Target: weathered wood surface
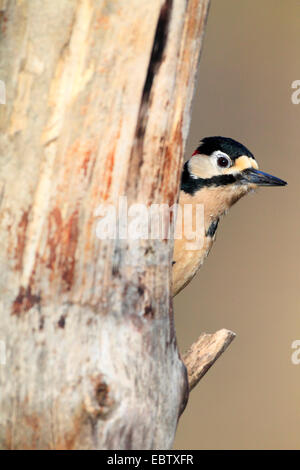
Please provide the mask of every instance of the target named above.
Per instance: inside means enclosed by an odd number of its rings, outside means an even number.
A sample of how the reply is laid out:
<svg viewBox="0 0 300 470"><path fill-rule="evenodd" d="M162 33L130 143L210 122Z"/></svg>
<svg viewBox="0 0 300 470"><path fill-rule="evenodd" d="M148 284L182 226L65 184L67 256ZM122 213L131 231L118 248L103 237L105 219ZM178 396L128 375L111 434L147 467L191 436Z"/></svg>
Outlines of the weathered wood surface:
<svg viewBox="0 0 300 470"><path fill-rule="evenodd" d="M188 374L189 386L190 391L196 386L201 379L220 356L224 352L234 339L236 335L231 331L226 329L222 329L213 334L202 333L198 339L186 352L183 356L183 360L186 366Z"/></svg>
<svg viewBox="0 0 300 470"><path fill-rule="evenodd" d="M0 0L1 41L0 54L0 77L6 84L6 105L0 105L0 184L1 206L0 283L0 339L6 343L6 365L0 365L0 448L5 449L92 449L171 448L178 418L187 397L186 371L178 355L169 293L172 246L171 242L141 241L130 244L123 240L99 240L96 235L97 209L100 203L115 203L120 195L128 194L128 202L176 203L182 157L190 120L190 109L208 4L208 0L72 0Z"/></svg>

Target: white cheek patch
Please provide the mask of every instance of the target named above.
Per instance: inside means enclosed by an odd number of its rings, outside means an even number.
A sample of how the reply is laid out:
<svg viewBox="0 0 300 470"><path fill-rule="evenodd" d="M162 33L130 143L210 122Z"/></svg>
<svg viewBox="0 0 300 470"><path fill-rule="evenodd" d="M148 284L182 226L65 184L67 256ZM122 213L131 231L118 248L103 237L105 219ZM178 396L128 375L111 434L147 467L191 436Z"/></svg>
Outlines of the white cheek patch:
<svg viewBox="0 0 300 470"><path fill-rule="evenodd" d="M211 156L201 155L198 154L191 157L188 164L190 175L193 179L203 178L207 179L216 176L224 174L234 174L239 173L248 168L258 169L257 163L254 159L247 156L243 155L234 160L232 166L225 169L218 167L217 158L212 158ZM217 157L220 152L219 152L214 156Z"/></svg>
<svg viewBox="0 0 300 470"><path fill-rule="evenodd" d="M210 178L216 174L216 172L214 166L212 165L210 157L203 155L195 155L190 159L188 164L191 177L194 179L203 178Z"/></svg>

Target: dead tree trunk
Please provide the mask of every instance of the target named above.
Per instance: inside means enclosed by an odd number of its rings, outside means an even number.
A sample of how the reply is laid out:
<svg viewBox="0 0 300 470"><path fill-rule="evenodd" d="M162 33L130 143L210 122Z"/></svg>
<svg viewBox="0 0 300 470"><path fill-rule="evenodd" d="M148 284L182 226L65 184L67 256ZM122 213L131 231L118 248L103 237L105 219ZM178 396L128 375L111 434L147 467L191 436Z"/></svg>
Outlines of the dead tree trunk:
<svg viewBox="0 0 300 470"><path fill-rule="evenodd" d="M171 241L153 240L99 239L96 234L100 203L115 204L119 197L126 195L129 203L166 203L171 206L177 199L182 157L190 120L190 108L209 0L73 0L0 0L1 40L0 79L6 84L6 105L0 105L1 166L0 171L1 214L0 279L1 300L0 339L5 346L6 363L0 364L0 440L2 449L142 449L171 448L178 418L188 396L187 375L177 351L170 297Z"/></svg>

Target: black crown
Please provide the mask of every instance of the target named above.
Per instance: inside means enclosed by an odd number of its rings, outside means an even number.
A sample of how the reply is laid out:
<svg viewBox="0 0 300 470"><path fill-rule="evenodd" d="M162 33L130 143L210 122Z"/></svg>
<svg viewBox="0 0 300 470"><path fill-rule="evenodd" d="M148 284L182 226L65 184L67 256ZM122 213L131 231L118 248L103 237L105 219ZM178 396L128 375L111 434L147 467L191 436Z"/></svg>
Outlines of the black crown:
<svg viewBox="0 0 300 470"><path fill-rule="evenodd" d="M211 137L207 137L203 139L197 149L197 152L206 155L211 155L215 151L219 150L227 154L233 160L243 155L247 156L254 159L254 155L243 145L237 141L231 138L224 137L218 136Z"/></svg>

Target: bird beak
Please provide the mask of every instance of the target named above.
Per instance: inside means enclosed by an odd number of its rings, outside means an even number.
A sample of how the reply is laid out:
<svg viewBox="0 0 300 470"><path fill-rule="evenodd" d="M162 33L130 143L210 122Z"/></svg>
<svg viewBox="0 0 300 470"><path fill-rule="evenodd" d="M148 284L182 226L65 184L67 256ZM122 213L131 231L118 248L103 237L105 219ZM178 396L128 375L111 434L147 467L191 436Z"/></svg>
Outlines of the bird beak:
<svg viewBox="0 0 300 470"><path fill-rule="evenodd" d="M284 186L288 183L276 177L253 168L246 168L242 173L242 182L245 183L250 183L255 184L259 186Z"/></svg>

